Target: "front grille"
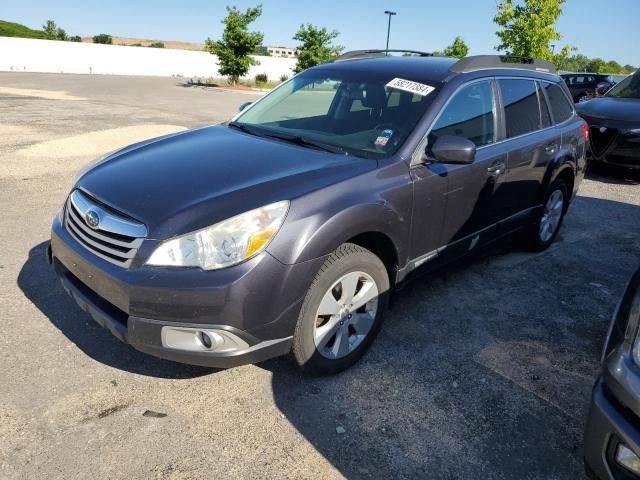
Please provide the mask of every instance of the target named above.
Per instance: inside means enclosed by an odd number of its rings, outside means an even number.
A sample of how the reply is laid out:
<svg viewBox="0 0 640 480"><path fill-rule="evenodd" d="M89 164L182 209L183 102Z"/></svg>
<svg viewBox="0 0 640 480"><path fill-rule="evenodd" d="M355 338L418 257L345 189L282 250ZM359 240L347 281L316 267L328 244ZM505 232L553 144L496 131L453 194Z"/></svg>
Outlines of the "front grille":
<svg viewBox="0 0 640 480"><path fill-rule="evenodd" d="M604 128L593 126L590 130L590 140L593 153L597 157L601 157L606 155L608 151L610 151L618 135L618 130L611 128Z"/></svg>
<svg viewBox="0 0 640 480"><path fill-rule="evenodd" d="M125 268L129 267L147 233L146 227L142 224L115 212L108 207L102 205L81 192L77 190L70 195L65 208L65 226L68 232L83 246L97 256L114 264ZM94 227L89 223L90 219L94 221Z"/></svg>

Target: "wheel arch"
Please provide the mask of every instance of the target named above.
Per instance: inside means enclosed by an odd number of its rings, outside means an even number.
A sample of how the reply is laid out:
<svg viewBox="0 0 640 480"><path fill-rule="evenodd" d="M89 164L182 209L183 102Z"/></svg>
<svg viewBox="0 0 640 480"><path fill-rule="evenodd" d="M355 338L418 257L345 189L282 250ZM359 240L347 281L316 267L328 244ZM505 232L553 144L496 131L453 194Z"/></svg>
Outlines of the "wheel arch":
<svg viewBox="0 0 640 480"><path fill-rule="evenodd" d="M346 243L352 243L357 245L370 251L380 259L387 269L391 285L395 282L399 266L397 249L392 239L387 235L379 231L368 231L355 236L347 240Z"/></svg>
<svg viewBox="0 0 640 480"><path fill-rule="evenodd" d="M569 197L571 198L574 190L576 180L576 176L575 172L571 166L567 165L559 169L552 181L559 179L563 180L567 183Z"/></svg>
<svg viewBox="0 0 640 480"><path fill-rule="evenodd" d="M576 182L577 170L575 157L568 153L555 159L548 168L540 193L539 199L542 201L546 192L549 187L555 180L560 179L564 180L567 184L569 197L572 198Z"/></svg>

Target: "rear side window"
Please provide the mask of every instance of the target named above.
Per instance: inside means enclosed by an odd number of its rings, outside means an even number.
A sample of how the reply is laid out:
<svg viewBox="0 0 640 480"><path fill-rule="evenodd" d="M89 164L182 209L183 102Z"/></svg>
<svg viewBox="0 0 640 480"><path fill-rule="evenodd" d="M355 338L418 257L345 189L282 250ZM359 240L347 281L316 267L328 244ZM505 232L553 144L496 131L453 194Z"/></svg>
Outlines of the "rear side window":
<svg viewBox="0 0 640 480"><path fill-rule="evenodd" d="M540 110L536 88L536 83L532 80L518 79L502 79L498 81L501 93L505 113L506 133L508 138L512 138L538 130L541 124L540 115Z"/></svg>
<svg viewBox="0 0 640 480"><path fill-rule="evenodd" d="M546 101L544 95L544 93L541 86L538 83L538 95L540 103L541 123L541 127L544 128L551 126L552 124L550 112Z"/></svg>
<svg viewBox="0 0 640 480"><path fill-rule="evenodd" d="M573 112L573 108L567 97L559 86L547 82L543 83L553 115L556 124L564 122L572 116Z"/></svg>
<svg viewBox="0 0 640 480"><path fill-rule="evenodd" d="M455 95L444 109L429 134L429 145L433 145L438 138L444 135L460 136L470 140L478 147L494 143L496 138L494 107L492 88L489 81L475 82L463 88Z"/></svg>

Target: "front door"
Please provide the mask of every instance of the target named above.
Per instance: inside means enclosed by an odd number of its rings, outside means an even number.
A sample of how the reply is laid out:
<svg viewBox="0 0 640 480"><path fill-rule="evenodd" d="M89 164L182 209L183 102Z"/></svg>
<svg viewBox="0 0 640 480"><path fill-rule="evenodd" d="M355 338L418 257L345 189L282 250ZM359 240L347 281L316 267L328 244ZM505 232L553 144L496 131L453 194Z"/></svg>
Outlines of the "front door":
<svg viewBox="0 0 640 480"><path fill-rule="evenodd" d="M507 154L502 145L495 144L497 137L497 125L496 104L493 92L492 81L487 79L464 86L453 96L437 118L429 134L428 145L432 145L443 135L461 136L474 142L477 148L476 159L471 165L457 165L434 162L416 166L412 170L414 185L414 207L412 235L412 257L419 259L454 256L467 252L491 237L493 225L496 221L496 194L499 190L506 172ZM425 209L442 208L437 225L431 224L434 217Z"/></svg>

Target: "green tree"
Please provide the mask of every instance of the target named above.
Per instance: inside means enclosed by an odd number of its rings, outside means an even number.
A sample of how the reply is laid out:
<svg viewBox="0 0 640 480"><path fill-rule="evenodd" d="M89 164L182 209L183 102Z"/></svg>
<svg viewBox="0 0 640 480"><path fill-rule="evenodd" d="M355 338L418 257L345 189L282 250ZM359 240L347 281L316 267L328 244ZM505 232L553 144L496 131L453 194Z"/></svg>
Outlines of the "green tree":
<svg viewBox="0 0 640 480"><path fill-rule="evenodd" d="M56 38L57 32L58 29L56 24L55 21L51 20L47 20L45 24L43 25L42 29L45 34L46 39L53 40L57 39Z"/></svg>
<svg viewBox="0 0 640 480"><path fill-rule="evenodd" d="M461 36L456 36L452 44L446 47L443 52L444 56L458 58L462 58L467 56L469 48L462 38Z"/></svg>
<svg viewBox="0 0 640 480"><path fill-rule="evenodd" d="M606 65L604 60L600 58L595 58L590 60L590 62L586 65L585 69L587 72L598 73L599 73L605 69L605 65Z"/></svg>
<svg viewBox="0 0 640 480"><path fill-rule="evenodd" d="M78 35L70 36L68 40L72 42L82 42L82 38Z"/></svg>
<svg viewBox="0 0 640 480"><path fill-rule="evenodd" d="M558 68L568 71L579 72L585 72L590 61L588 57L582 54L574 54L566 59Z"/></svg>
<svg viewBox="0 0 640 480"><path fill-rule="evenodd" d="M607 61L604 67L604 71L600 73L606 73L619 74L622 72L623 68L618 62L614 61Z"/></svg>
<svg viewBox="0 0 640 480"><path fill-rule="evenodd" d="M67 41L69 39L64 29L57 26L54 20L47 20L45 24L44 24L42 28L46 39L53 40Z"/></svg>
<svg viewBox="0 0 640 480"><path fill-rule="evenodd" d="M298 47L298 60L295 71L297 73L317 65L327 63L333 60L344 50L344 46L332 45L332 41L339 36L339 32L335 30L330 31L325 28L319 28L309 23L301 25L292 39L302 42Z"/></svg>
<svg viewBox="0 0 640 480"><path fill-rule="evenodd" d="M102 33L104 34L100 34L93 37L93 43L100 44L112 44L113 39L111 35L106 34Z"/></svg>
<svg viewBox="0 0 640 480"><path fill-rule="evenodd" d="M165 48L165 44L162 42L152 42L152 43L148 45L148 47L153 48Z"/></svg>
<svg viewBox="0 0 640 480"><path fill-rule="evenodd" d="M61 28L57 28L56 31L56 40L65 41L69 40L65 30Z"/></svg>
<svg viewBox="0 0 640 480"><path fill-rule="evenodd" d="M227 7L227 16L222 22L225 26L222 40L214 41L208 38L205 43L207 50L218 57L220 66L219 71L220 75L228 76L231 84L237 84L239 78L247 74L251 65L259 65L259 62L250 56L262 43L264 36L262 32L248 32L248 26L262 15L262 5L253 8L249 8L244 12L239 11L236 7Z"/></svg>
<svg viewBox="0 0 640 480"><path fill-rule="evenodd" d="M562 12L562 7L566 0L502 0L497 7L497 13L493 20L500 28L496 33L501 43L495 48L510 55L538 58L548 60L554 60L555 58L550 47L552 43L561 39L561 34L556 30L555 25Z"/></svg>
<svg viewBox="0 0 640 480"><path fill-rule="evenodd" d="M551 60L558 70L567 70L567 67L569 64L570 55L577 50L575 47L567 46L563 46L558 54L553 54Z"/></svg>

